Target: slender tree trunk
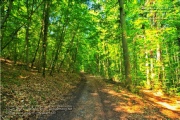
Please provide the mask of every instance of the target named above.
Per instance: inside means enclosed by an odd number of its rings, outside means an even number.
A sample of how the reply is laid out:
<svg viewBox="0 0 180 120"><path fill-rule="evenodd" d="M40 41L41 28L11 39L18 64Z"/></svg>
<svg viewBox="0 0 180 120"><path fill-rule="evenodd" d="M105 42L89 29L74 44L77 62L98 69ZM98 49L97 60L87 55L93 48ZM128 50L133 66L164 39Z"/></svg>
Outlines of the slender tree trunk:
<svg viewBox="0 0 180 120"><path fill-rule="evenodd" d="M57 40L57 46L55 55L53 60L52 61L51 69L49 74L52 75L56 65L56 63L59 57L59 53L60 53L62 45L64 41L65 34L67 25L69 24L69 19L68 14L69 16L69 10L67 9L65 13L65 22L63 26L62 31L60 35L60 37L58 37ZM69 6L71 1L68 1L68 6ZM59 40L58 38L59 38L61 39Z"/></svg>
<svg viewBox="0 0 180 120"><path fill-rule="evenodd" d="M106 45L105 40L101 42L103 42L103 54L105 57L105 59L103 61L103 74L105 78L108 78L108 74L107 63L106 59L107 59L106 49Z"/></svg>
<svg viewBox="0 0 180 120"><path fill-rule="evenodd" d="M46 63L46 57L47 43L48 28L49 20L49 14L50 4L50 0L45 0L44 7L44 26L43 24L44 28L43 33L42 48L42 60L43 74L42 72L43 77L45 77L45 73Z"/></svg>
<svg viewBox="0 0 180 120"><path fill-rule="evenodd" d="M58 68L58 72L59 72L63 64L65 59L66 59L67 55L70 51L71 47L72 48L75 37L77 33L75 32L74 32L71 40L68 48L65 53L65 55L63 59L60 63L60 64Z"/></svg>
<svg viewBox="0 0 180 120"><path fill-rule="evenodd" d="M97 73L100 74L100 53L96 53L96 59L97 69ZM97 46L97 48L98 48L98 47ZM98 49L98 51L99 51L99 50Z"/></svg>
<svg viewBox="0 0 180 120"><path fill-rule="evenodd" d="M149 89L151 87L150 80L150 69L149 64L148 51L146 49L146 72L147 82L146 82Z"/></svg>
<svg viewBox="0 0 180 120"><path fill-rule="evenodd" d="M105 56L106 56L105 63L105 67L106 71L105 69L106 78L109 79L109 60L108 55L109 57L109 52L107 47L107 43L104 44ZM106 41L105 40L105 42L106 42Z"/></svg>
<svg viewBox="0 0 180 120"><path fill-rule="evenodd" d="M74 70L74 66L76 62L77 52L78 52L78 48L77 47L72 51L70 52L72 52L71 56L71 60L69 61L71 61L69 65L68 71L71 72L75 71Z"/></svg>
<svg viewBox="0 0 180 120"><path fill-rule="evenodd" d="M77 44L75 50L74 49L71 57L72 62L68 65L70 66L69 68L68 71L70 71L70 68L71 67L72 68L72 72L73 71L75 63L76 63L76 59L78 50L78 38L77 40ZM77 29L78 30L74 31L71 41L69 48L69 52L70 50L73 46L74 44L73 43L77 34L77 32L75 31L78 31L79 26L78 25ZM72 52L72 51L71 50L71 52Z"/></svg>
<svg viewBox="0 0 180 120"><path fill-rule="evenodd" d="M151 81L150 79L151 85L151 89L155 88L154 87L154 83L155 85L154 80L155 75L154 70L154 65L153 58L154 54L153 56L153 50L150 50L150 77Z"/></svg>
<svg viewBox="0 0 180 120"><path fill-rule="evenodd" d="M9 38L11 38L1 49L2 52L14 39L14 37L18 32L24 25L22 25L19 27L14 31L10 34Z"/></svg>
<svg viewBox="0 0 180 120"><path fill-rule="evenodd" d="M161 50L160 45L158 42L157 49L157 63L159 67L158 68L158 79L160 83L159 89L160 88L162 88L163 80L162 81L163 77L163 73L162 70L163 66L161 56Z"/></svg>
<svg viewBox="0 0 180 120"><path fill-rule="evenodd" d="M1 25L0 23L1 29L5 26L4 25L8 18L10 14L12 9L13 3L14 0L9 0L9 4L8 8L7 13L4 17L3 15L3 19L1 21Z"/></svg>
<svg viewBox="0 0 180 120"><path fill-rule="evenodd" d="M137 62L138 62L137 55L137 47L136 49L137 43L136 42L137 38L134 38L133 43L134 43L133 46L134 47L133 50L134 53L133 58L133 67L134 75L134 79L133 77L134 81L133 84L136 85L137 85L138 81L137 80L137 65L138 67Z"/></svg>
<svg viewBox="0 0 180 120"><path fill-rule="evenodd" d="M129 56L128 47L126 37L126 31L125 20L124 5L124 0L118 0L119 4L120 16L120 22L122 33L122 39L123 55L124 60L125 74L127 87L129 88L129 86L131 83L130 67L130 63Z"/></svg>
<svg viewBox="0 0 180 120"><path fill-rule="evenodd" d="M50 69L50 74L51 76L53 72L57 61L58 59L59 53L64 40L64 36L65 32L64 34L65 30L65 26L64 24L63 29L61 33L60 40L57 38L56 42L57 40L57 46L54 59L52 60L51 71Z"/></svg>
<svg viewBox="0 0 180 120"><path fill-rule="evenodd" d="M2 22L0 22L0 29L1 27L0 34L0 44L1 42L0 48L1 50L1 46L3 43L4 34L3 34L6 28L4 26L4 29L2 29ZM4 5L1 5L0 14L0 21L2 21L3 16L4 18L4 13L5 13L4 10L5 12L5 8ZM3 1L0 1L0 4L3 4Z"/></svg>
<svg viewBox="0 0 180 120"><path fill-rule="evenodd" d="M26 47L26 70L29 70L29 25L27 25L26 32L26 37L25 38L26 44L25 49ZM28 24L29 24L29 23L28 22Z"/></svg>
<svg viewBox="0 0 180 120"><path fill-rule="evenodd" d="M36 58L40 45L40 43L43 31L43 27L41 27L41 30L38 42L37 47L35 53L35 54L31 63L31 68L33 68L35 60L36 60Z"/></svg>
<svg viewBox="0 0 180 120"><path fill-rule="evenodd" d="M123 53L121 52L122 50L122 46L123 45L119 44L118 51L121 51L118 53L119 59L118 65L119 69L119 73L121 74L121 79L124 80L125 78L124 72L125 74L123 64L123 58L122 60ZM120 38L119 41L120 43Z"/></svg>
<svg viewBox="0 0 180 120"><path fill-rule="evenodd" d="M11 9L12 9L13 3L14 0L8 0L10 1L8 11L6 15L4 15L4 11L3 14L3 16L6 16L1 20L0 26L2 30L1 29L1 33L2 35L0 37L0 39L2 44L4 33L5 29L4 31L5 23L9 17ZM3 51L13 40L14 35L16 35L21 28L27 24L24 23L22 23L18 26L20 27L17 27L8 37L11 39L9 41L5 43L6 44L1 47L1 51ZM41 4L38 4L36 8L31 12L30 17L32 16L41 5L43 2L39 3ZM3 7L2 8L3 10Z"/></svg>
<svg viewBox="0 0 180 120"><path fill-rule="evenodd" d="M26 0L26 4L27 14L27 19L26 32L25 39L26 45L25 43L26 55L26 70L29 70L29 30L31 18L30 19L29 8L29 0Z"/></svg>
<svg viewBox="0 0 180 120"><path fill-rule="evenodd" d="M26 20L27 18L26 32L25 38L26 44L25 48L26 46L26 70L29 70L29 34L30 34L29 30L32 17L34 10L33 12L34 0L32 1L31 10L30 7L30 1L28 0L26 0L26 6L27 12L27 16Z"/></svg>
<svg viewBox="0 0 180 120"><path fill-rule="evenodd" d="M14 60L14 64L16 64L17 60L17 33L15 37L16 41L15 39L13 44L14 46L14 48L13 58Z"/></svg>

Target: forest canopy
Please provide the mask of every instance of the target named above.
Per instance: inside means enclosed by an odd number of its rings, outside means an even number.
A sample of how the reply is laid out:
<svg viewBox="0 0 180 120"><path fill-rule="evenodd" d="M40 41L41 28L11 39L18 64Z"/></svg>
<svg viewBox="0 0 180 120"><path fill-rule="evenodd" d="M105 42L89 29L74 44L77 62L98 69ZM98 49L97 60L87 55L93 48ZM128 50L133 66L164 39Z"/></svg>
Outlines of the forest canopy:
<svg viewBox="0 0 180 120"><path fill-rule="evenodd" d="M167 94L175 93L180 94L180 0L157 0L159 1L151 0L1 0L1 19L0 23L1 31L0 35L1 43L1 57L14 61L15 66L18 62L22 62L25 69L28 70L33 68L41 72L44 77L47 75L52 75L56 72L80 72L82 71L96 75L100 75L106 78L121 82L129 88L132 86L140 86L152 89L163 89Z"/></svg>

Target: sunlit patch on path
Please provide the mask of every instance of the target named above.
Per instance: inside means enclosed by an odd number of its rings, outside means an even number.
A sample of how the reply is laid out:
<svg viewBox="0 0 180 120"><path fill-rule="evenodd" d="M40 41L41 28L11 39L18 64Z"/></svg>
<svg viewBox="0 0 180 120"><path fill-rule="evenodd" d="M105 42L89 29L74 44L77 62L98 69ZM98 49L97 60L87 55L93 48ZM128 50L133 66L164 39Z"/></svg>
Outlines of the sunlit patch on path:
<svg viewBox="0 0 180 120"><path fill-rule="evenodd" d="M174 103L172 100L167 98L162 95L148 91L149 92L146 91L149 95L150 96L143 94L142 98L137 95L131 93L122 88L120 88L120 90L118 92L112 89L115 87L115 86L107 84L104 88L100 90L103 104L105 108L105 113L107 113L109 114L106 114L106 118L111 118L114 116L116 116L116 118L123 119L176 119L180 118L179 105L175 104Z"/></svg>

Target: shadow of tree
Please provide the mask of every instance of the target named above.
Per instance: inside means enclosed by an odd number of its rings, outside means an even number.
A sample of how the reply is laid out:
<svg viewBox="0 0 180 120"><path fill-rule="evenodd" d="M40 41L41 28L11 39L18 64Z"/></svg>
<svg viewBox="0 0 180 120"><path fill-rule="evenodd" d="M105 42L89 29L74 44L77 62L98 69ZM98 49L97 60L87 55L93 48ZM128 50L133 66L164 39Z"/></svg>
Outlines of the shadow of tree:
<svg viewBox="0 0 180 120"><path fill-rule="evenodd" d="M99 89L99 94L101 98L101 102L102 102L105 115L105 118L108 119L118 120L121 119L136 119L140 120L153 119L178 119L179 117L180 116L172 111L167 113L167 109L161 108L163 107L158 106L151 101L146 100L123 89L118 92L114 91L113 88L115 84L114 83L110 81L104 88Z"/></svg>

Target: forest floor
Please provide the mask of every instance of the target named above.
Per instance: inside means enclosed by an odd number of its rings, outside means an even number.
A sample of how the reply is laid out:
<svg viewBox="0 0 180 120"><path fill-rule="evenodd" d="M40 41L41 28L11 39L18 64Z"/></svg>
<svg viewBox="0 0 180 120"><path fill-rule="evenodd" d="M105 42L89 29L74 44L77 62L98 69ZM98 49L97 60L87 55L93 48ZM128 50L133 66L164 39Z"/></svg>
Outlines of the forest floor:
<svg viewBox="0 0 180 120"><path fill-rule="evenodd" d="M105 120L132 120L159 119L168 120L166 119L178 120L180 117L180 98L176 96L171 97L164 95L160 92L155 92L151 90L140 90L139 94L134 94L121 87L117 84L99 77L83 73L79 75L74 73L66 73L56 74L53 76L47 76L45 79L41 77L41 74L36 71L32 70L28 71L22 69L22 65L18 66L13 66L13 63L10 61L6 61L1 60L1 98L2 120L28 120L26 119L33 120L37 119L40 120Z"/></svg>
<svg viewBox="0 0 180 120"><path fill-rule="evenodd" d="M47 71L46 79L42 77L42 73L38 73L37 70L30 69L29 71L25 70L25 64L18 62L15 66L12 61L8 60L5 61L4 59L0 58L1 66L1 82L0 87L1 93L0 91L1 97L0 101L1 111L1 119L4 120L25 120L29 119L34 120L41 116L42 115L47 115L51 113L55 108L58 104L62 104L63 102L68 101L71 99L68 95L69 93L78 92L79 85L83 83L83 82L80 75L76 73L63 73L57 74L57 73L50 77Z"/></svg>

